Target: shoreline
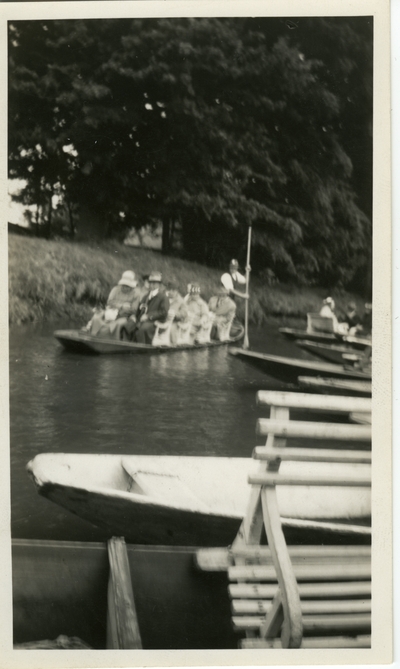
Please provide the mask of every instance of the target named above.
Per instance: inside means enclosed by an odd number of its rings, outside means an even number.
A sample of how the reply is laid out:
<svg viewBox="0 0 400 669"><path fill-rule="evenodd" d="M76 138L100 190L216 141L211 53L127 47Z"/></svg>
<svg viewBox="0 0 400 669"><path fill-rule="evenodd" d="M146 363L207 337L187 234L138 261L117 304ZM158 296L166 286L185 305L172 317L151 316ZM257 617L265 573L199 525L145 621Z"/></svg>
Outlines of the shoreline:
<svg viewBox="0 0 400 669"><path fill-rule="evenodd" d="M165 283L173 282L183 294L189 282L198 282L202 288L202 295L207 302L218 290L223 269L212 268L147 249L132 247L114 241L72 242L64 240L48 240L9 233L8 238L9 262L9 324L13 326L32 323L68 320L80 325L88 321L94 306L105 302L112 287L119 279L123 271L132 269L140 276L156 269L162 272ZM356 302L359 312L363 311L363 299L348 292L331 291L321 288L300 287L281 284L270 286L250 275L249 324L256 326L261 326L272 319L306 319L307 312L319 311L323 298L330 294L335 300L340 313L351 299ZM244 303L239 301L237 314L239 319L244 321Z"/></svg>

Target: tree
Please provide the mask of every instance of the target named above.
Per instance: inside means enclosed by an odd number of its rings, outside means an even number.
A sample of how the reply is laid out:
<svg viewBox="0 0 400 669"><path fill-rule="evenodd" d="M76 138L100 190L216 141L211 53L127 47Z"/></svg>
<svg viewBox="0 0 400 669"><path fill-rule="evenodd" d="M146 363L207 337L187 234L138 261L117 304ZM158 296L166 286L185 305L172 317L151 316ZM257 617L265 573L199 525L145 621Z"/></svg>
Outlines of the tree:
<svg viewBox="0 0 400 669"><path fill-rule="evenodd" d="M215 265L244 252L247 225L253 224L255 245L252 264L255 270L272 269L279 278L324 283L349 282L360 266L369 242L370 226L367 215L359 208L354 188L352 162L345 148L354 118L344 104L345 88L337 85L340 76L354 72L365 54L362 44L366 34L365 25L310 18L294 36L283 23L272 19L145 19L127 20L20 22L10 25L10 173L27 179L26 199L40 201L57 188L71 205L100 221L103 234L121 234L125 229L162 220L164 252L170 251L173 228L180 227L185 257ZM365 100L363 122L357 145L365 146L365 126L371 110L368 95L369 73L365 70L357 95ZM313 31L328 35L331 47L325 52L323 36L313 42ZM335 58L334 46L347 44L344 58ZM343 129L342 118L350 119Z"/></svg>

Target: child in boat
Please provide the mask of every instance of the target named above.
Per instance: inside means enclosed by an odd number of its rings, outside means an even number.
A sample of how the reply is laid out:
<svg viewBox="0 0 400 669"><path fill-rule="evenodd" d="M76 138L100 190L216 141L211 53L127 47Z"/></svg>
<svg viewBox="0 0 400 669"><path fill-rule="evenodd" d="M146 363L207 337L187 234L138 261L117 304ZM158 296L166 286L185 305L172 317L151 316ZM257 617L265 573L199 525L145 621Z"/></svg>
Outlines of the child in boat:
<svg viewBox="0 0 400 669"><path fill-rule="evenodd" d="M91 335L108 338L119 338L121 328L126 322L131 317L136 313L140 298L140 292L135 272L128 270L123 273L121 278L117 285L113 287L109 295L105 309L96 311L92 319L86 329Z"/></svg>
<svg viewBox="0 0 400 669"><path fill-rule="evenodd" d="M167 293L170 303L169 313L173 312L173 320L170 331L170 337L171 345L174 346L178 345L182 339L184 333L190 326L189 315L186 302L179 292L176 286L171 283L168 287Z"/></svg>
<svg viewBox="0 0 400 669"><path fill-rule="evenodd" d="M226 288L222 287L218 294L210 298L208 305L210 312L215 314L213 326L211 332L211 338L223 341L229 339L230 331L236 312L236 304L230 297Z"/></svg>
<svg viewBox="0 0 400 669"><path fill-rule="evenodd" d="M335 303L332 297L328 297L323 300L323 305L320 311L319 315L323 317L332 319L333 323L333 331L338 334L345 335L343 334L348 334L349 328L347 322L339 323L335 311Z"/></svg>
<svg viewBox="0 0 400 669"><path fill-rule="evenodd" d="M207 303L200 297L201 289L199 283L191 283L186 305L188 311L189 317L191 320L191 331L190 335L191 343L195 343L196 341L204 339L205 331L210 325L210 314Z"/></svg>

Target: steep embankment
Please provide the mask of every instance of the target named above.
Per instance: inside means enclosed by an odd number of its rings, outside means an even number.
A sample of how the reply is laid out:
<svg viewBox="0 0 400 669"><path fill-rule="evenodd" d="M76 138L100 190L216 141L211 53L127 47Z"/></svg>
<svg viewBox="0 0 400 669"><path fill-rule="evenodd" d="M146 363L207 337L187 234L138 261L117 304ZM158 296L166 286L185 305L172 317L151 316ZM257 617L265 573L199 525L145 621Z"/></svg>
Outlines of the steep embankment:
<svg viewBox="0 0 400 669"><path fill-rule="evenodd" d="M158 252L128 247L113 241L105 243L75 243L62 240L52 241L9 234L9 313L10 323L17 324L31 321L69 318L79 324L87 321L95 304L104 303L112 286L117 282L124 270L132 269L139 275L147 274L153 269L161 270L166 282L175 282L183 294L189 281L201 284L203 297L207 300L218 290L221 271L172 257L163 256ZM325 291L279 285L270 287L252 278L251 283L250 320L259 325L270 316L305 317L307 312L319 310ZM343 294L336 297L339 308L345 306L350 296ZM243 303L239 307L239 316L243 315Z"/></svg>

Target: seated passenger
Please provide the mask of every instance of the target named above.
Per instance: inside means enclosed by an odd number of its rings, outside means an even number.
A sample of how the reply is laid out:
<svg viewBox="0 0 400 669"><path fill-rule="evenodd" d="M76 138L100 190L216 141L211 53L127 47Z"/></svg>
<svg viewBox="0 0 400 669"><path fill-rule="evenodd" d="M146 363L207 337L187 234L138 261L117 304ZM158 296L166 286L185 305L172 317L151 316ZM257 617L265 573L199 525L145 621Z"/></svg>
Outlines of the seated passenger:
<svg viewBox="0 0 400 669"><path fill-rule="evenodd" d="M230 328L236 313L236 304L230 297L226 288L222 287L218 294L212 297L211 298L208 304L209 310L215 314L214 322L211 333L211 338L223 341L229 338Z"/></svg>
<svg viewBox="0 0 400 669"><path fill-rule="evenodd" d="M182 337L182 330L189 328L189 316L186 303L174 284L168 287L167 293L170 303L170 312L173 312L174 316L170 331L170 337L171 345L176 346L180 341Z"/></svg>
<svg viewBox="0 0 400 669"><path fill-rule="evenodd" d="M334 313L335 309L335 303L332 297L328 297L323 300L323 305L319 313L320 317L331 318L333 322L333 327L334 331L337 331L338 322L336 314Z"/></svg>
<svg viewBox="0 0 400 669"><path fill-rule="evenodd" d="M210 319L209 309L205 301L200 296L201 290L200 285L196 283L192 283L190 286L190 291L187 297L186 305L191 323L191 331L190 335L192 343L195 343L196 339L200 335L202 330L208 326Z"/></svg>
<svg viewBox="0 0 400 669"><path fill-rule="evenodd" d="M87 327L87 331L94 336L115 338L119 339L120 329L130 317L136 313L140 298L140 293L135 273L129 270L124 272L120 280L117 285L113 287L109 295L106 306L104 310L96 310L92 319Z"/></svg>
<svg viewBox="0 0 400 669"><path fill-rule="evenodd" d="M162 275L158 272L152 272L149 277L149 292L140 300L135 319L129 319L126 326L123 329L124 336L139 343L147 344L151 344L156 328L155 321L164 322L167 320L169 308L169 300L162 285Z"/></svg>
<svg viewBox="0 0 400 669"><path fill-rule="evenodd" d="M347 306L346 313L344 318L343 323L347 324L348 328L349 334L354 335L358 332L357 331L363 329L360 322L360 318L357 313L357 308L355 302L350 302Z"/></svg>
<svg viewBox="0 0 400 669"><path fill-rule="evenodd" d="M372 303L365 303L365 311L361 319L361 323L363 335L369 337L371 336L372 328Z"/></svg>

